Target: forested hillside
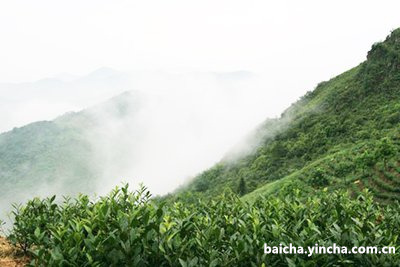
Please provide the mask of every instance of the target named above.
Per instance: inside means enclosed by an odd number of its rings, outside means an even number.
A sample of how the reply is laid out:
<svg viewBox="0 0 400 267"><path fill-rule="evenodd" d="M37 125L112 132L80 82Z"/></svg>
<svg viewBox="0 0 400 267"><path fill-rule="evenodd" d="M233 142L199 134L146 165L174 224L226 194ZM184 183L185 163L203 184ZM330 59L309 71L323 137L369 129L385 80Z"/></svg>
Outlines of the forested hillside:
<svg viewBox="0 0 400 267"><path fill-rule="evenodd" d="M281 185L294 182L299 184L303 189L309 187L315 188L328 186L334 188L351 185L355 193L364 188L369 188L381 199L400 199L399 153L400 149L400 29L396 29L384 42L374 44L368 53L367 60L356 67L328 81L320 83L314 90L309 92L284 112L279 119L271 120L260 126L255 135L260 145L251 153L238 159L228 157L213 167L197 176L188 186L180 189L178 195L187 192L196 192L203 196L214 196L229 188L241 194L249 193L265 185L264 189L258 189L257 193L279 190Z"/></svg>
<svg viewBox="0 0 400 267"><path fill-rule="evenodd" d="M106 102L80 112L71 112L59 117L52 121L45 121L37 122L0 134L0 181L2 185L0 189L0 207L4 209L1 213L5 212L5 204L9 205L13 201L18 202L26 200L26 196L31 197L42 194L47 195L50 188L55 192L61 192L65 194L75 194L79 192L93 192L96 179L101 173L102 160L93 146L93 139L102 137L102 133L97 131L97 128L102 128L106 122L112 119L117 122L134 113L137 106L138 99L130 93L125 93Z"/></svg>

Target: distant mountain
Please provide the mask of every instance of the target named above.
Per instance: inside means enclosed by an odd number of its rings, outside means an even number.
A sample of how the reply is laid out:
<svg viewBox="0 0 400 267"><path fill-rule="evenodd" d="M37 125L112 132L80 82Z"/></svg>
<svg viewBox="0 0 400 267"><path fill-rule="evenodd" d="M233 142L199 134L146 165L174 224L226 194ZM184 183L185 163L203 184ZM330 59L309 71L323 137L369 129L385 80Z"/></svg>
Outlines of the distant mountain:
<svg viewBox="0 0 400 267"><path fill-rule="evenodd" d="M189 81L205 81L206 84L212 83L214 84L219 83L223 85L244 82L243 86L248 86L247 82L257 76L253 73L245 71L227 72L228 73L209 72L171 73L160 71L137 71L130 73L120 71L106 67L102 67L84 76L71 75L67 73L63 73L33 82L17 83L0 83L0 133L11 130L14 127L19 127L35 121L47 120L51 120L63 113L71 111L78 111L105 101L114 96L126 91L139 90L148 93L155 91L161 92L165 91L169 92L189 85Z"/></svg>
<svg viewBox="0 0 400 267"><path fill-rule="evenodd" d="M43 120L50 120L61 114L72 110L77 111L104 101L118 94L131 89L131 81L128 74L108 68L103 67L81 77L64 73L53 77L39 80L35 82L21 83L0 83L0 118L2 122L0 126L0 132L4 132L13 128L21 126L34 121Z"/></svg>
<svg viewBox="0 0 400 267"><path fill-rule="evenodd" d="M309 92L284 112L279 119L267 121L238 146L247 148L246 154L236 153L236 148L216 165L200 174L184 187L177 191L177 195L184 197L187 192L196 193L201 196L216 196L228 188L239 193L239 187L245 183L246 199L254 199L261 195L279 191L283 186L292 186L301 190L311 190L325 188L347 188L354 194L365 188L372 190L380 201L400 200L400 29L396 29L384 42L374 44L368 53L367 60L356 67L328 81L320 83L315 90Z"/></svg>

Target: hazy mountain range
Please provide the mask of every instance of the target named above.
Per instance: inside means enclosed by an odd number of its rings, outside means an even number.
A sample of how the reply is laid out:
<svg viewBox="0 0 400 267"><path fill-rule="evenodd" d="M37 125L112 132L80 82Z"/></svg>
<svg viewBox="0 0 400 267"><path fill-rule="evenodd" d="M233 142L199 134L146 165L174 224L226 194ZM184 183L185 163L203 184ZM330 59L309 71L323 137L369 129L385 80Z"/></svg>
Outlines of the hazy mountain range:
<svg viewBox="0 0 400 267"><path fill-rule="evenodd" d="M265 94L265 90L259 83L257 75L243 71L227 73L184 73L144 72L129 74L106 68L102 68L83 77L63 74L56 78L46 79L31 83L15 84L0 84L0 91L2 96L0 108L4 118L0 129L6 130L0 135L0 179L3 185L0 190L2 207L13 202L19 202L35 195L89 193L103 193L124 181L134 184L145 183L155 194L170 192L193 176L215 163L235 144L262 120L265 115L270 114L272 105L265 106L259 94Z"/></svg>

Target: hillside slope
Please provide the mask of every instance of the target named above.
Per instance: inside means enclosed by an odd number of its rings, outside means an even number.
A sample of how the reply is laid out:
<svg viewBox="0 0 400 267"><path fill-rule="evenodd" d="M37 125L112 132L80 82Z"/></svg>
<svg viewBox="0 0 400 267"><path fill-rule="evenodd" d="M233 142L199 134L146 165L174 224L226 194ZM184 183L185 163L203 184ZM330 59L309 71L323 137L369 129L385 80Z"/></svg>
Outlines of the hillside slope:
<svg viewBox="0 0 400 267"><path fill-rule="evenodd" d="M63 194L75 194L79 192L93 192L96 180L101 174L104 160L93 145L93 140L105 140L106 133L97 129L108 128L104 124L108 122L119 123L126 117L132 118L138 106L138 100L136 95L132 93L124 93L106 102L80 112L71 112L59 117L52 121L45 121L37 122L0 134L0 194L0 211L4 212L3 207L9 207L12 202L21 202L33 196L53 194L61 192ZM5 215L1 213L0 217Z"/></svg>
<svg viewBox="0 0 400 267"><path fill-rule="evenodd" d="M259 144L252 153L236 159L228 156L218 164L194 178L190 184L178 190L178 196L188 192L198 192L198 195L211 196L217 195L227 187L237 192L241 180L246 193L255 192L246 197L251 199L262 193L277 191L281 186L294 183L304 189L350 187L354 193L365 187L372 189L380 199L399 199L400 186L399 179L400 123L400 28L389 35L384 42L374 44L368 53L367 60L356 67L328 81L320 83L313 91L308 93L284 112L278 120L269 120L257 129L256 139Z"/></svg>

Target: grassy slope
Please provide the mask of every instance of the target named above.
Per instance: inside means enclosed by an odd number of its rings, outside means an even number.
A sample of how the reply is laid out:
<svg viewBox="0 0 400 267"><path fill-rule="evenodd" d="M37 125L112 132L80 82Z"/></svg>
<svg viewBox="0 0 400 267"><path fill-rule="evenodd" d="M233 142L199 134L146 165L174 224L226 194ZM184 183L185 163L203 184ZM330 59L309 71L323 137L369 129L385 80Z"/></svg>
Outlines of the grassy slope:
<svg viewBox="0 0 400 267"><path fill-rule="evenodd" d="M279 120L260 128L266 133L274 132L261 139L261 145L253 153L237 160L223 160L215 166L199 175L187 186L178 191L178 195L187 192L196 192L200 195L212 196L218 194L228 187L235 191L240 178L245 179L249 193L244 199L253 199L256 195L278 191L281 186L292 183L300 183L302 187L319 188L327 186L330 188L345 187L353 188L355 193L358 187L380 188L376 193L381 199L387 193L391 199L396 198L398 188L396 182L389 184L394 188L390 191L389 185L383 192L384 185L379 186L370 182L377 167L365 168L357 168L356 158L366 151L376 150L381 139L386 137L399 152L400 148L400 28L391 34L384 42L374 45L368 55L367 60L358 66L326 82L320 83L314 91L310 92L284 112ZM389 170L381 170L384 174L389 172L396 176L399 170L393 168ZM398 154L393 154L392 164L397 164ZM380 180L388 180L390 175L384 175ZM378 165L382 165L382 158L377 158Z"/></svg>

